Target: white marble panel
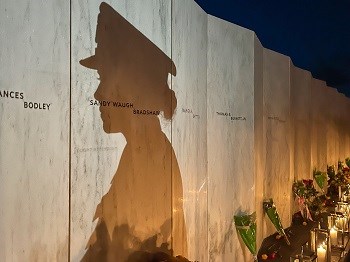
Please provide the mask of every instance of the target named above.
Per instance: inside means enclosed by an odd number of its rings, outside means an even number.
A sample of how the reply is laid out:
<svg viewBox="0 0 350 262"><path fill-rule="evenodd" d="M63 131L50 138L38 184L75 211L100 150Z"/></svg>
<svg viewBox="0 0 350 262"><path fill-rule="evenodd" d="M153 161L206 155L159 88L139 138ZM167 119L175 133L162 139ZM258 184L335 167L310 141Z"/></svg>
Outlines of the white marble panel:
<svg viewBox="0 0 350 262"><path fill-rule="evenodd" d="M207 206L207 121L207 14L193 1L177 0L173 2L172 25L172 56L177 69L177 75L172 78L172 87L175 93L177 101L177 109L172 124L172 143L180 169L183 188L183 198L179 201L174 194L174 222L178 221L177 217L177 204L184 205L186 225L174 223L174 253L183 255L192 261L208 261ZM173 182L173 191L176 192L179 185Z"/></svg>
<svg viewBox="0 0 350 262"><path fill-rule="evenodd" d="M291 190L293 179L291 172L290 133L290 59L287 57L267 49L264 49L264 55L263 59L264 69L263 83L264 93L264 122L265 164L264 177L265 181L264 194L265 198L273 198L282 221L283 227L288 227L291 222L292 195ZM271 222L268 221L264 230L264 235L274 234L275 230Z"/></svg>
<svg viewBox="0 0 350 262"><path fill-rule="evenodd" d="M345 95L340 93L338 95L338 110L336 118L337 122L337 127L339 138L337 142L339 149L339 160L344 161L347 156L346 151L347 144L346 133L346 121L347 123L346 116L346 105L347 99Z"/></svg>
<svg viewBox="0 0 350 262"><path fill-rule="evenodd" d="M346 148L345 150L346 158L350 157L350 122L348 119L350 111L350 99L348 96L346 99L346 102L344 114L344 119L345 127L346 135L345 133L346 139L346 144L345 142Z"/></svg>
<svg viewBox="0 0 350 262"><path fill-rule="evenodd" d="M344 123L345 137L346 140L345 145L345 154L346 158L350 157L350 121L348 121L348 118L350 110L350 98L348 97L346 97L345 102L345 109L343 119Z"/></svg>
<svg viewBox="0 0 350 262"><path fill-rule="evenodd" d="M326 98L327 100L326 86L325 82L317 79L311 79L311 98L312 96L311 105L311 119L312 125L311 132L312 164L312 168L323 171L327 171L327 131L326 126L327 120L326 115L328 108Z"/></svg>
<svg viewBox="0 0 350 262"><path fill-rule="evenodd" d="M134 250L164 251L169 252L171 245L172 206L171 171L176 172L177 166L171 166L171 161L177 158L170 144L171 132L172 101L174 96L170 89L170 73L175 74L175 68L171 64L171 2L160 0L126 0L110 1L100 7L101 1L90 0L72 1L72 164L71 261L108 258L123 262ZM158 116L140 110L147 110L151 112L164 111ZM96 99L106 105L95 105ZM96 55L89 60L80 61L92 55ZM181 183L180 173L175 178ZM114 101L121 104L107 104ZM87 67L100 70L91 70Z"/></svg>
<svg viewBox="0 0 350 262"><path fill-rule="evenodd" d="M291 129L293 140L294 162L294 180L312 178L311 157L311 104L310 106L311 98L311 76L310 72L301 69L293 66L291 68L291 87L290 91L291 97L291 123L293 127Z"/></svg>
<svg viewBox="0 0 350 262"><path fill-rule="evenodd" d="M344 110L342 118L345 140L345 151L344 153L346 158L350 157L350 121L348 121L348 117L350 110L350 98L348 97L344 97Z"/></svg>
<svg viewBox="0 0 350 262"><path fill-rule="evenodd" d="M254 87L255 85L254 94L254 145L255 159L254 163L255 167L255 208L257 216L257 245L258 249L261 246L262 240L266 237L263 233L263 225L265 222L265 217L262 203L264 199L264 155L265 149L264 149L263 120L263 52L263 48L258 38L255 36L254 43L255 41L254 52Z"/></svg>
<svg viewBox="0 0 350 262"><path fill-rule="evenodd" d="M341 135L340 124L341 104L341 94L336 90L338 89L333 88L335 94L334 105L334 109L332 117L333 122L334 142L335 152L336 162L337 164L339 160L343 161L341 157L340 156L340 143Z"/></svg>
<svg viewBox="0 0 350 262"><path fill-rule="evenodd" d="M338 94L337 90L331 87L326 86L326 95L327 93L326 103L327 111L325 115L326 117L326 124L325 126L327 134L326 133L327 141L327 165L333 165L337 166L339 158L339 146L338 142L339 138L338 134L336 117L338 112Z"/></svg>
<svg viewBox="0 0 350 262"><path fill-rule="evenodd" d="M69 232L68 226L69 202L69 2L56 0L40 1L21 1L5 0L1 2L0 15L0 121L0 203L1 209L0 238L0 251L1 261L67 261Z"/></svg>
<svg viewBox="0 0 350 262"><path fill-rule="evenodd" d="M253 32L208 15L208 65L207 74L208 80L207 92L208 100L208 127L207 131L208 151L208 177L209 181L208 188L209 246L209 261L251 261L252 257L246 247L240 242L232 221L234 215L244 211L250 213L255 211L255 161L254 142L255 134L254 130L255 80L254 70L255 66L254 55L255 41Z"/></svg>
<svg viewBox="0 0 350 262"><path fill-rule="evenodd" d="M289 81L290 89L290 94L289 92L290 99L290 103L289 116L290 120L289 125L289 140L290 146L289 150L290 158L290 171L291 179L294 180L296 179L295 169L299 168L295 166L295 157L297 160L297 156L295 156L295 152L297 152L298 148L295 144L295 143L298 139L296 133L296 129L295 131L297 124L294 120L296 112L294 112L294 104L297 99L296 93L295 90L293 92L293 87L295 82L302 82L302 80L297 81L295 78L297 73L297 70L291 60L290 63ZM296 213L296 208L294 204L291 209L292 214ZM296 71L296 73L293 72Z"/></svg>

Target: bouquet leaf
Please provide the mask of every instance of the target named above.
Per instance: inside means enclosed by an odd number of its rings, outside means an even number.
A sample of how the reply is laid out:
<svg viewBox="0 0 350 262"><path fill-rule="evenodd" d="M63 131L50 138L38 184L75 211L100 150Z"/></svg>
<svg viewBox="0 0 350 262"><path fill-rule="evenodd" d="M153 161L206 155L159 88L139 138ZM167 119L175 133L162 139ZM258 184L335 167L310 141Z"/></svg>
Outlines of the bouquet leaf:
<svg viewBox="0 0 350 262"><path fill-rule="evenodd" d="M313 173L314 178L317 184L323 192L324 187L327 183L328 178L327 173L316 170L314 170Z"/></svg>
<svg viewBox="0 0 350 262"><path fill-rule="evenodd" d="M346 158L345 162L348 168L349 167L350 169L350 158Z"/></svg>

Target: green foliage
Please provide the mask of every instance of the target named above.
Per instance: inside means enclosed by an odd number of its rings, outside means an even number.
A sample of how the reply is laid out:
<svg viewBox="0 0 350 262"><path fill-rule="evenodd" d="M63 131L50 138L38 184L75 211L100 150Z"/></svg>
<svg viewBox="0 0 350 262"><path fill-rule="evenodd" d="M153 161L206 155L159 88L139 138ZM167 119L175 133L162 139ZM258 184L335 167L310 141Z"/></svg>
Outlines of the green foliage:
<svg viewBox="0 0 350 262"><path fill-rule="evenodd" d="M317 184L322 191L323 191L324 188L327 183L328 177L328 176L326 172L324 172L314 169L313 174L313 176Z"/></svg>
<svg viewBox="0 0 350 262"><path fill-rule="evenodd" d="M329 178L328 182L329 188L328 186L328 191L327 193L330 198L335 199L333 200L338 199L339 191L339 186L343 192L344 191L348 189L348 186L350 182L350 176L349 167L345 165L344 165L342 161L339 161L337 171L335 171L335 167L333 166L328 166L327 169L327 173ZM347 158L346 162L348 163L349 162L349 158Z"/></svg>
<svg viewBox="0 0 350 262"><path fill-rule="evenodd" d="M243 241L252 254L255 255L257 254L256 243L256 214L255 212L250 215L247 214L234 216L234 220L237 231L241 237Z"/></svg>
<svg viewBox="0 0 350 262"><path fill-rule="evenodd" d="M304 179L302 180L298 180L293 183L292 190L296 197L299 197L299 201L300 208L304 207L305 209L306 207L314 214L320 213L325 211L326 195L317 191L313 184L313 180L309 179ZM317 183L321 188L326 182L327 178L327 174L320 171L314 171L314 176Z"/></svg>
<svg viewBox="0 0 350 262"><path fill-rule="evenodd" d="M273 201L273 199L268 199L263 202L263 207L265 212L268 216L271 221L279 234L284 236L288 245L290 245L289 239L288 238L286 234L282 225L281 220L275 205Z"/></svg>
<svg viewBox="0 0 350 262"><path fill-rule="evenodd" d="M310 199L311 197L315 197L318 193L313 184L313 180L309 179L302 179L304 180L300 180L294 181L292 189L294 194L297 196L301 197L299 198Z"/></svg>
<svg viewBox="0 0 350 262"><path fill-rule="evenodd" d="M349 157L345 159L345 164L346 162L347 167L350 167L350 158Z"/></svg>

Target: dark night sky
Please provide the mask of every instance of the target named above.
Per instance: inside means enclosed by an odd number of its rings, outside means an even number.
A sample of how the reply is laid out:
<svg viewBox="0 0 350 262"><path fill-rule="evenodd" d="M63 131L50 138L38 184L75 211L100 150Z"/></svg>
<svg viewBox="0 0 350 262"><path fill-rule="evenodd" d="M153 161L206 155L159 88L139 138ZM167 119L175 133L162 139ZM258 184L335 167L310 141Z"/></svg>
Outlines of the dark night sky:
<svg viewBox="0 0 350 262"><path fill-rule="evenodd" d="M272 1L268 0L195 0L207 13L252 30L254 30L264 47L268 48L291 57L294 65L307 70L311 72L314 78L320 79L326 81L328 85L337 88L339 92L345 93L350 98L350 0L317 0Z"/></svg>

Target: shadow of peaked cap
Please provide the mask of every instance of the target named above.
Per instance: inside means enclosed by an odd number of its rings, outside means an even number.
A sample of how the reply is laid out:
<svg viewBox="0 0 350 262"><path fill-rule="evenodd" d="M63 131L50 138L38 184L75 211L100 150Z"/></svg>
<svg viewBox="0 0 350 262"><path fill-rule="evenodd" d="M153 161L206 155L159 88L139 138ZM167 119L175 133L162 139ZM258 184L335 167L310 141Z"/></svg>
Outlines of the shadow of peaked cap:
<svg viewBox="0 0 350 262"><path fill-rule="evenodd" d="M121 65L124 67L128 67L134 71L142 70L145 73L159 72L157 73L170 73L175 76L176 74L176 68L172 60L161 50L146 37L130 23L110 6L103 1L100 6L100 12L98 17L95 40L97 44L94 55L80 61L83 66L93 69L99 69L101 65L107 64Z"/></svg>

